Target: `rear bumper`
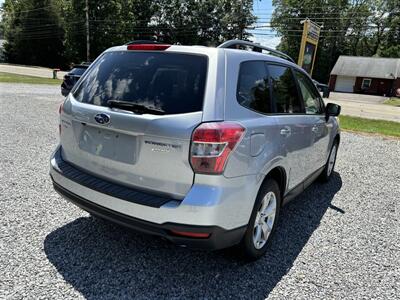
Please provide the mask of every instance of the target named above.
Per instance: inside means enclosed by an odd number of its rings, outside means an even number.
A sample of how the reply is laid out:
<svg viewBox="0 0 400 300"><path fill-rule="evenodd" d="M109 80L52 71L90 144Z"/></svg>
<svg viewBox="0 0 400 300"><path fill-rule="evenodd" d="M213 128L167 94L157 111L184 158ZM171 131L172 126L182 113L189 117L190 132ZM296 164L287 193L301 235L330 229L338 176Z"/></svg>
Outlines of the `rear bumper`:
<svg viewBox="0 0 400 300"><path fill-rule="evenodd" d="M225 230L217 226L193 226L173 223L157 224L132 217L106 208L96 204L70 192L58 184L53 181L54 189L62 196L74 204L86 211L96 216L109 220L118 224L144 233L163 237L178 245L183 245L195 248L214 250L225 248L239 243L245 233L246 225L232 230ZM183 232L204 233L209 233L209 238L197 238L183 237L173 234L173 231Z"/></svg>
<svg viewBox="0 0 400 300"><path fill-rule="evenodd" d="M76 205L93 214L139 231L155 235L162 236L175 243L197 248L220 249L239 243L244 234L253 206L257 190L254 186L255 178L251 176L244 176L236 178L226 178L222 176L216 176L196 175L195 182L183 200L166 199L167 201L157 203L152 200L160 196L141 195L140 191L134 194L128 189L122 190L117 186L105 183L88 174L77 174L62 165L69 164L62 160L59 146L51 157L50 166L50 174L56 191ZM206 233L210 234L209 238L190 238L173 235L171 231Z"/></svg>

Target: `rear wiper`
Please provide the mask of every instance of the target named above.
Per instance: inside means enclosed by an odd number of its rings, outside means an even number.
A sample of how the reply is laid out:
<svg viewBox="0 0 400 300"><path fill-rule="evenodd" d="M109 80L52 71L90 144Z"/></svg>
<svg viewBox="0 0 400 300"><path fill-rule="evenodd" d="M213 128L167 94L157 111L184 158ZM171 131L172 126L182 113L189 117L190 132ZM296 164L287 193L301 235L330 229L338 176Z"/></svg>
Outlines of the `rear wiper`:
<svg viewBox="0 0 400 300"><path fill-rule="evenodd" d="M165 114L164 110L153 107L135 103L129 101L115 100L108 100L107 102L108 106L112 108L113 107L119 108L127 110L134 112L138 114L148 113L152 114L161 115Z"/></svg>

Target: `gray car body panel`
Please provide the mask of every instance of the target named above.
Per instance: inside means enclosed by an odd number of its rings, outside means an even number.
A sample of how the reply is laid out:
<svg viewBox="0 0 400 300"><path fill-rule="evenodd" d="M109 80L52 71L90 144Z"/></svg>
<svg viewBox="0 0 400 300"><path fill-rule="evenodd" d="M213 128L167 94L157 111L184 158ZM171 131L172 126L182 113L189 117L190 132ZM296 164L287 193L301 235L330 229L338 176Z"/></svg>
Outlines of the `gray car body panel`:
<svg viewBox="0 0 400 300"><path fill-rule="evenodd" d="M73 91L66 100L61 118L61 133L60 144L63 159L86 172L107 180L149 192L160 193L171 197L171 202L159 208L155 208L128 202L89 189L65 178L55 171L55 161L53 156L50 163L50 172L55 182L74 193L99 205L136 218L159 224L170 222L192 225L213 225L230 230L247 224L259 189L265 177L272 170L279 167L284 170L286 181L284 195L303 184L308 177L325 165L334 139L340 133L337 119L331 116L327 122L324 115L288 114L262 114L241 106L236 99L238 75L241 62L255 60L283 64L305 73L298 66L288 61L263 54L239 50L184 46L172 46L165 51L206 55L208 59L208 69L203 108L202 112L159 116L147 114L139 115L122 110L81 103L72 98ZM245 129L245 135L230 156L226 165L223 175L210 175L194 174L189 162L190 140L193 131L201 122L234 121L241 124ZM89 136L93 136L96 130L105 131L112 135L118 135L129 141L131 147L121 147L120 152L98 156L95 149L86 149L82 144ZM99 113L105 113L110 116L110 123L105 126L96 124L93 117ZM106 51L118 51L125 50L127 46L113 47ZM281 135L281 129L290 129L290 135ZM88 70L78 83L82 82L90 71Z"/></svg>

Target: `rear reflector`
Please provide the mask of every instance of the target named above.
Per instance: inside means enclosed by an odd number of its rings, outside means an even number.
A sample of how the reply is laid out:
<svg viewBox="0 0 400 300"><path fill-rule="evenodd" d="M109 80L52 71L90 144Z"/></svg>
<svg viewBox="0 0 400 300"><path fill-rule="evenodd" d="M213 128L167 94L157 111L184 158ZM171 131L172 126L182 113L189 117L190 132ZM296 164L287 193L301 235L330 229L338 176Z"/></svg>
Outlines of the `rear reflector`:
<svg viewBox="0 0 400 300"><path fill-rule="evenodd" d="M210 233L203 233L191 232L187 232L171 230L171 233L175 235L187 237L196 238L208 238L210 235Z"/></svg>
<svg viewBox="0 0 400 300"><path fill-rule="evenodd" d="M209 123L203 123L195 129L192 135L192 140L190 156L191 165L195 173L210 174L221 174L224 172L225 166L230 154L243 137L245 130L240 124L233 122L211 122Z"/></svg>
<svg viewBox="0 0 400 300"><path fill-rule="evenodd" d="M127 46L127 50L156 50L160 51L161 50L165 50L171 46L172 45L166 44L133 44Z"/></svg>

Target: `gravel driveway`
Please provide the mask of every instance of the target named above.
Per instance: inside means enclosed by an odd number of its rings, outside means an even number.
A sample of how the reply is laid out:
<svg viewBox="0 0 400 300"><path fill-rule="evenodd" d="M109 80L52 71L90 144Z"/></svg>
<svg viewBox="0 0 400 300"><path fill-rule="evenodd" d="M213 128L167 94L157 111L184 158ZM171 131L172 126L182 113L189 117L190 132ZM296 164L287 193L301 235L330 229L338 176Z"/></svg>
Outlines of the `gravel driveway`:
<svg viewBox="0 0 400 300"><path fill-rule="evenodd" d="M329 184L315 183L304 193L284 208L273 244L268 254L256 263L246 263L236 259L232 249L213 253L190 250L174 246L160 239L142 235L95 219L64 200L54 192L48 174L48 159L57 142L57 110L60 102L59 87L39 85L0 84L0 298L20 299L24 297L34 299L87 298L91 299L130 298L144 299L153 298L212 299L216 298L287 299L395 299L400 293L400 266L399 219L400 185L400 140L343 133L338 157L337 172Z"/></svg>

